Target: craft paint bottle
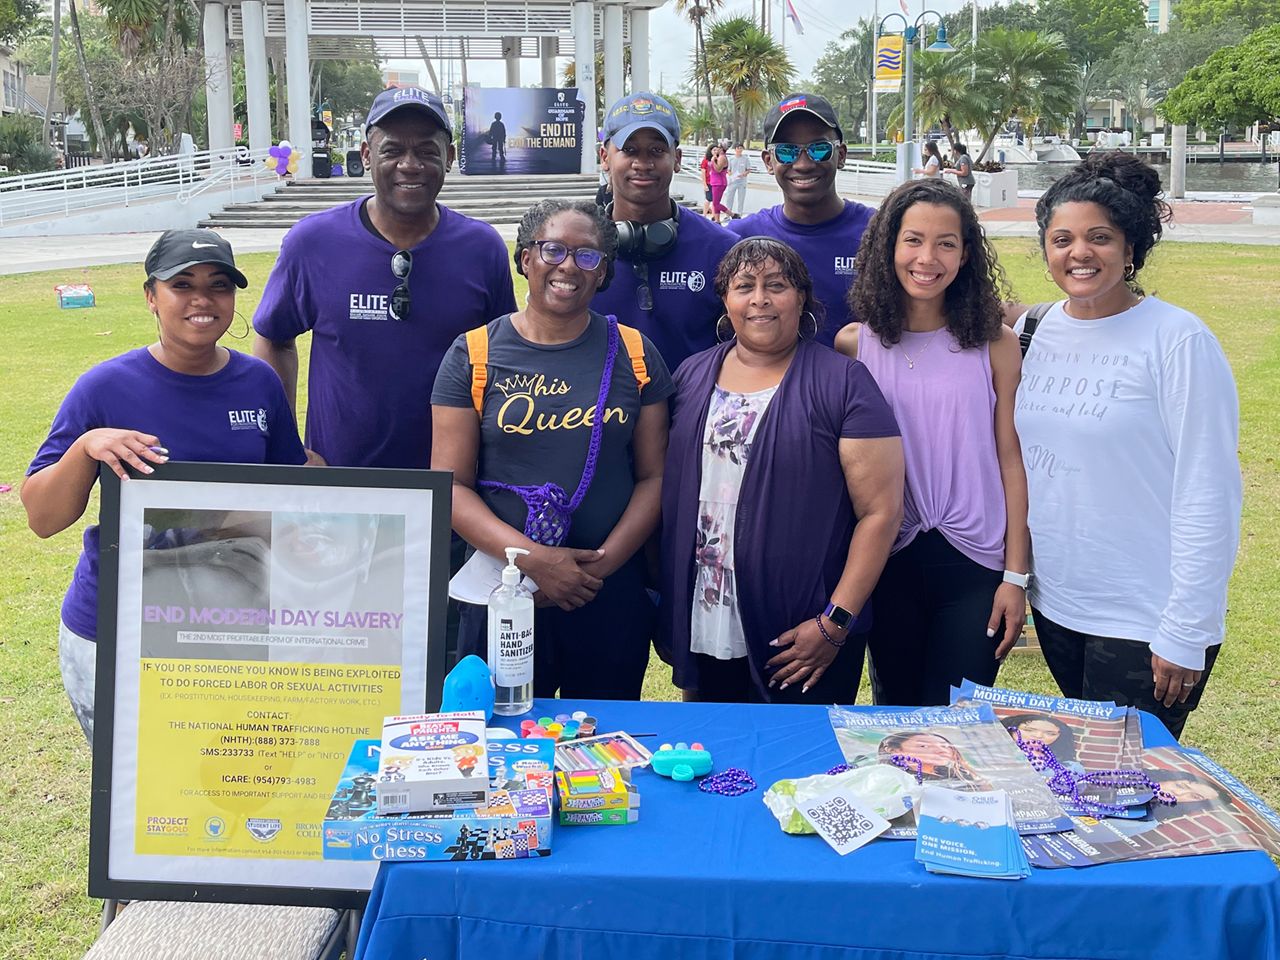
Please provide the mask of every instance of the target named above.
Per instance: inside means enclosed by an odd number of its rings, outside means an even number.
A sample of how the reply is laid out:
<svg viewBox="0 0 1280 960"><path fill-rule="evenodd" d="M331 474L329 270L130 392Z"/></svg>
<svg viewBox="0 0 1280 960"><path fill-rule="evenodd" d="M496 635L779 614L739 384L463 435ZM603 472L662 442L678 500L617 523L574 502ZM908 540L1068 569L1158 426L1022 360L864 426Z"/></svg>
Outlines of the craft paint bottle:
<svg viewBox="0 0 1280 960"><path fill-rule="evenodd" d="M488 661L495 688L494 713L506 716L520 715L531 710L533 703L534 649L534 603L532 594L522 583L523 575L515 563L516 555L529 553L521 548L509 547L505 550L508 562L502 573L502 584L493 590L488 601Z"/></svg>

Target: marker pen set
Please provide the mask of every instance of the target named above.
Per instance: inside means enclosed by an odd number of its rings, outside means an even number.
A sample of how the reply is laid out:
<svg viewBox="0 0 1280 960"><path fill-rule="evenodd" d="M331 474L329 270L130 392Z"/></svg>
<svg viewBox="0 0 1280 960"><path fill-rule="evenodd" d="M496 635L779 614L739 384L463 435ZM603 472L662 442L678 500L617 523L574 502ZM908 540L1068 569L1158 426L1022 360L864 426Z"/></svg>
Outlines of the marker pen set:
<svg viewBox="0 0 1280 960"><path fill-rule="evenodd" d="M556 746L555 757L556 768L563 771L600 770L611 768L630 768L648 766L652 754L624 731L597 736L561 743Z"/></svg>

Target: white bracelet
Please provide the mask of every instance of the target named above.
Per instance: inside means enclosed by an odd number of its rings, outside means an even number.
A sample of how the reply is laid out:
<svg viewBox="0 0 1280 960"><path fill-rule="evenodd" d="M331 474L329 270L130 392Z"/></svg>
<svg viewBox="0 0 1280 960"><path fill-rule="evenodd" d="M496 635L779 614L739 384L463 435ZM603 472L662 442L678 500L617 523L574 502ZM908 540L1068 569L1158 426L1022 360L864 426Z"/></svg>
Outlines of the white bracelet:
<svg viewBox="0 0 1280 960"><path fill-rule="evenodd" d="M1005 570L1002 577L1003 582L1017 586L1026 590L1031 576L1029 573L1017 573L1009 570Z"/></svg>

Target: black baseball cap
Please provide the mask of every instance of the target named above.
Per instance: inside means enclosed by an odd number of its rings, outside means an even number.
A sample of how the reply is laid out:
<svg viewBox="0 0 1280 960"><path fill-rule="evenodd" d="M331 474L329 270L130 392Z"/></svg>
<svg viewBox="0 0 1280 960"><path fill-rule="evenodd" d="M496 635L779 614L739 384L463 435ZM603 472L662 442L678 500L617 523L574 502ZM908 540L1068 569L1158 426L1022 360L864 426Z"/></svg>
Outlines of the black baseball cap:
<svg viewBox="0 0 1280 960"><path fill-rule="evenodd" d="M797 92L788 95L768 112L763 125L766 136L766 143L773 143L778 128L787 117L797 112L810 114L825 124L835 129L839 140L845 140L835 110L826 98L813 93Z"/></svg>
<svg viewBox="0 0 1280 960"><path fill-rule="evenodd" d="M438 95L416 86L387 88L375 97L368 112L366 123L366 133L393 113L403 110L413 109L424 113L433 119L451 136L453 132L449 113Z"/></svg>
<svg viewBox="0 0 1280 960"><path fill-rule="evenodd" d="M247 277L236 267L231 245L224 237L214 231L203 229L180 229L166 231L157 239L148 252L144 264L149 279L168 280L197 264L212 264L222 267L240 289L248 287Z"/></svg>

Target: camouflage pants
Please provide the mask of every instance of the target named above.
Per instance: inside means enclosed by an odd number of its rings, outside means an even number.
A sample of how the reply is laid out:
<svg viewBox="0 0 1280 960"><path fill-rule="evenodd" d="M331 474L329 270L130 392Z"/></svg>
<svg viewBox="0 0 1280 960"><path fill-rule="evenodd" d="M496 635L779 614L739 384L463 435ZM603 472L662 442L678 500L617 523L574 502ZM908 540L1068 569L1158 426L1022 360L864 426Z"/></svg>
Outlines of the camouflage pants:
<svg viewBox="0 0 1280 960"><path fill-rule="evenodd" d="M1200 679L1185 702L1166 707L1155 699L1150 648L1145 642L1084 634L1055 623L1033 607L1032 613L1040 646L1052 674L1064 696L1078 699L1112 701L1123 706L1133 706L1155 715L1176 739L1180 739L1188 716L1197 707L1221 645L1210 646L1206 651L1205 666Z"/></svg>
<svg viewBox="0 0 1280 960"><path fill-rule="evenodd" d="M60 671L66 693L88 743L92 746L94 718L94 695L97 646L95 642L82 637L72 631L64 624L60 622L59 645Z"/></svg>

